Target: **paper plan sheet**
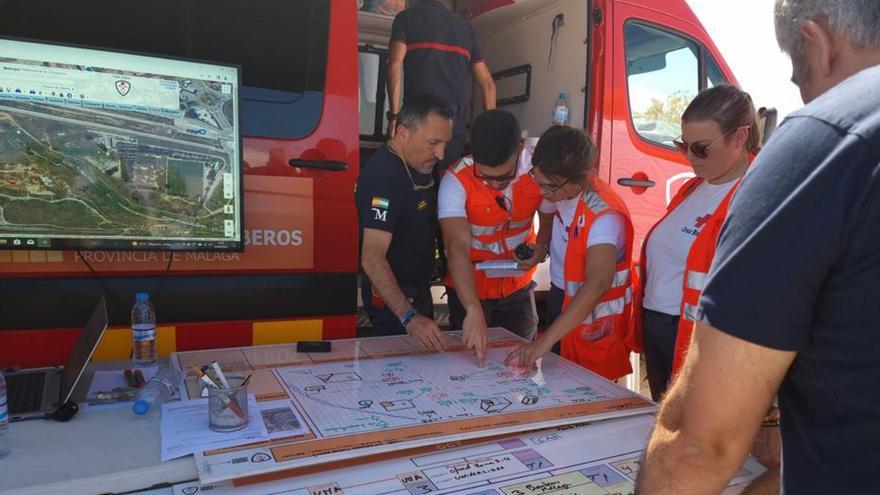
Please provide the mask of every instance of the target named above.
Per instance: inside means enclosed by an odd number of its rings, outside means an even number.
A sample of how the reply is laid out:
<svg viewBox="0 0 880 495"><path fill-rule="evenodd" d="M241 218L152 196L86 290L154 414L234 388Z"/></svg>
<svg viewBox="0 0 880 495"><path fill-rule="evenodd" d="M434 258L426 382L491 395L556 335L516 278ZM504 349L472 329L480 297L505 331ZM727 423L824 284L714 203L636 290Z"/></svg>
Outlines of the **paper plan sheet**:
<svg viewBox="0 0 880 495"><path fill-rule="evenodd" d="M331 470L316 470L291 478L235 487L232 483L199 486L198 482L174 486L174 495L404 495L427 494L486 495L632 495L644 448L653 425L653 415L643 415L577 426L570 426L530 432L460 448L442 450L435 448L427 452L388 459L363 465L344 465ZM738 484L752 480L763 472L764 468L750 457L730 484Z"/></svg>
<svg viewBox="0 0 880 495"><path fill-rule="evenodd" d="M197 399L185 401L165 403L161 405L160 429L161 461L165 461L191 454L197 450L207 448L221 448L251 443L267 437L268 433L261 414L256 414L258 407L253 395L248 394L248 409L251 417L246 427L237 431L217 432L210 429L208 423L208 399Z"/></svg>
<svg viewBox="0 0 880 495"><path fill-rule="evenodd" d="M541 373L537 377L520 376L502 364L506 355L522 341L502 329L492 329L486 367L478 368L471 352L419 353L406 336L333 341L333 353L297 353L294 345L273 346L180 353L174 355L183 369L217 360L225 369L250 370L254 373L250 388L259 401L288 400L303 419L308 433L237 448L195 453L201 483L211 483L331 462L449 442L464 441L586 421L641 414L657 409L652 402L554 355L545 356ZM192 398L200 394L194 377L187 377L187 390Z"/></svg>

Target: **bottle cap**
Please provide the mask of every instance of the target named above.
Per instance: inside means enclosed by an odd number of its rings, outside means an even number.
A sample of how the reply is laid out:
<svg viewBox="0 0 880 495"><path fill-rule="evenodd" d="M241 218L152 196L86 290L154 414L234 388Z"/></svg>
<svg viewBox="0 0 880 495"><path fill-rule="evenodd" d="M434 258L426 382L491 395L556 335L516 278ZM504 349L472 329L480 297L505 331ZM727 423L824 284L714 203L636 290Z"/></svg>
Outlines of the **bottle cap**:
<svg viewBox="0 0 880 495"><path fill-rule="evenodd" d="M149 300L149 294L145 292L140 292L136 294L136 301L137 301L141 302Z"/></svg>
<svg viewBox="0 0 880 495"><path fill-rule="evenodd" d="M138 400L134 402L132 409L136 415L143 415L147 413L150 408L150 404L146 401L142 400Z"/></svg>

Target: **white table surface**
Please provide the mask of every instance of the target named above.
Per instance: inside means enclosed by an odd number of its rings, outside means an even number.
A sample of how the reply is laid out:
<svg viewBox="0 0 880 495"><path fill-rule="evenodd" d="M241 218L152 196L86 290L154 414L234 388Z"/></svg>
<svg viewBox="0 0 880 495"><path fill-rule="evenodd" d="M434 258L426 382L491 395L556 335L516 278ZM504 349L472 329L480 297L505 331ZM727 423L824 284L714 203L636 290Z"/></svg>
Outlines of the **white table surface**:
<svg viewBox="0 0 880 495"><path fill-rule="evenodd" d="M40 494L87 495L128 492L147 489L162 484L175 483L198 479L192 456L161 463L160 456L159 414L156 410L140 417L133 414L128 406L120 409L98 410L81 409L68 423L45 420L11 422L8 437L12 452L0 460L0 495L33 495ZM73 396L83 397L91 380L91 372L96 369L123 369L127 363L91 363Z"/></svg>
<svg viewBox="0 0 880 495"><path fill-rule="evenodd" d="M157 412L138 418L127 408L109 410L81 411L68 423L43 420L16 422L10 425L9 436L12 452L0 461L0 495L61 494L65 495L115 493L145 489L163 483L173 483L197 479L197 473L191 456L163 463L159 460L160 450Z"/></svg>

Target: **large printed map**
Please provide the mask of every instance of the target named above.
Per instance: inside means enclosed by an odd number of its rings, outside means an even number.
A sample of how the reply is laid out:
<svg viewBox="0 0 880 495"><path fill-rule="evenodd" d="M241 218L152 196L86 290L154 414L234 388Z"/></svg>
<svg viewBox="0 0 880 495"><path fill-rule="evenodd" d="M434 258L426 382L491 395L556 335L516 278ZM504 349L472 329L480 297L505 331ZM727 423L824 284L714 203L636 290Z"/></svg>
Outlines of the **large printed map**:
<svg viewBox="0 0 880 495"><path fill-rule="evenodd" d="M414 449L443 442L472 442L477 439L592 420L641 414L655 410L654 403L554 355L545 356L540 372L524 377L503 365L504 358L521 341L501 329L492 329L486 367L478 368L471 352L419 353L406 336L333 342L334 351L327 354L301 354L292 345L180 353L175 356L181 366L202 365L216 359L225 367L253 373L251 392L262 402L287 400L309 433L229 450L199 453L195 457L202 483L257 476L319 464L386 454L390 451ZM199 394L195 379L189 378L187 390L191 397Z"/></svg>
<svg viewBox="0 0 880 495"><path fill-rule="evenodd" d="M640 416L529 432L460 448L417 453L388 458L365 465L345 466L247 486L236 486L232 483L205 485L187 483L174 486L174 495L408 495L423 494L490 495L633 495L644 447L653 424L652 415ZM731 485L741 484L755 478L765 469L750 457L732 480ZM735 488L724 494L737 492Z"/></svg>

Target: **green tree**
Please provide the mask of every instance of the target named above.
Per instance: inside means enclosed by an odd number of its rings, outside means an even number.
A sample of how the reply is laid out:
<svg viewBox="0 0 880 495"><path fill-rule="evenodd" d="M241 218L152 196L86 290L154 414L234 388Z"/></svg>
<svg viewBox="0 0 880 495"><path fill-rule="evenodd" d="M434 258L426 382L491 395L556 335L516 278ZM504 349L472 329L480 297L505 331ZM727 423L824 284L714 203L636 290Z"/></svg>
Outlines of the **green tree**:
<svg viewBox="0 0 880 495"><path fill-rule="evenodd" d="M665 101L657 98L652 98L650 104L644 111L633 113L634 117L644 118L648 120L668 122L677 124L681 122L681 117L690 102L694 98L687 91L681 90L673 93L667 97Z"/></svg>

